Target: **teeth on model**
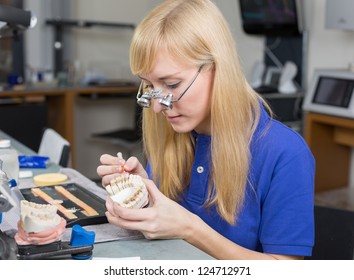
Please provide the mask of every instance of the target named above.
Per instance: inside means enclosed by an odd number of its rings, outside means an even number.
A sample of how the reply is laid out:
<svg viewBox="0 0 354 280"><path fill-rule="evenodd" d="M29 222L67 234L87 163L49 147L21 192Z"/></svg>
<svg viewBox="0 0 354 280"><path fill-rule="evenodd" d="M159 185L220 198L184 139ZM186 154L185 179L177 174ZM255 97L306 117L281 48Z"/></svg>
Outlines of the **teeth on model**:
<svg viewBox="0 0 354 280"><path fill-rule="evenodd" d="M139 175L129 174L126 173L110 181L110 185L106 185L106 189L112 200L116 202L122 206L128 208L141 208L147 205L149 201L148 200L148 193L145 185L142 179Z"/></svg>
<svg viewBox="0 0 354 280"><path fill-rule="evenodd" d="M28 233L34 232L34 233L43 231L52 228L56 226L61 222L61 218L57 213L57 207L53 205L47 204L39 204L32 202L27 201L22 199L20 206L20 217L22 228Z"/></svg>

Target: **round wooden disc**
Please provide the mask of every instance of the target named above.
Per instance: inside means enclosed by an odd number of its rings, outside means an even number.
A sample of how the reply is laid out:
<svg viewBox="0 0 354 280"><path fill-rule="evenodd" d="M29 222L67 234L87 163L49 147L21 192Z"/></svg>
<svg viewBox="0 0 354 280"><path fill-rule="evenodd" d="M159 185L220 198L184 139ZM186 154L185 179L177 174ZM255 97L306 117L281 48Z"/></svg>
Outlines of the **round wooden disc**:
<svg viewBox="0 0 354 280"><path fill-rule="evenodd" d="M47 186L59 184L66 182L68 178L67 175L62 174L58 173L49 173L45 174L41 174L34 177L34 183L38 186Z"/></svg>

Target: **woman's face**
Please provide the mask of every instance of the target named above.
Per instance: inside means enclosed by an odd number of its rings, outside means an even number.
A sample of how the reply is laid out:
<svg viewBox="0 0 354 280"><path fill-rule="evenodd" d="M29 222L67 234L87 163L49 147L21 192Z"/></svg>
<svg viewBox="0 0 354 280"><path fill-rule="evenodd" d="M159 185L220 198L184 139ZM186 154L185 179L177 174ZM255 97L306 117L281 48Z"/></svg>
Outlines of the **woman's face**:
<svg viewBox="0 0 354 280"><path fill-rule="evenodd" d="M204 67L190 87L179 101L172 103L173 109L167 109L160 104L158 99L152 100L152 109L157 113L162 113L166 118L176 132L183 133L194 130L198 133L203 134L210 134L210 103L213 78L213 71ZM186 90L196 76L199 69L194 65L184 63L180 61L177 61L164 50L161 50L158 55L154 66L151 72L146 75L139 76L144 80L145 84L149 86L153 89L163 89L162 95L173 94L173 99L178 98L180 94Z"/></svg>

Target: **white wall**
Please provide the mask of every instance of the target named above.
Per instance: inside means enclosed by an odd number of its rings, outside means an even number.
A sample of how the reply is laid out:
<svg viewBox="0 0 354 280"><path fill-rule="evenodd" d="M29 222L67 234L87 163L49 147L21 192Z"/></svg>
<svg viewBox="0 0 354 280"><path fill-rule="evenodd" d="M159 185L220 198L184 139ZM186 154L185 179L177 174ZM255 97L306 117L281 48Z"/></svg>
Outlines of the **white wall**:
<svg viewBox="0 0 354 280"><path fill-rule="evenodd" d="M132 29L106 28L97 27L90 29L77 29L73 30L74 41L73 52L73 57L80 62L81 68L81 73L87 71L100 72L109 78L131 78L129 66L129 46L133 31ZM147 1L131 0L124 0L120 1L112 0L99 1L89 0L75 0L73 7L73 13L77 19L89 20L107 22L136 24L140 21L148 8Z"/></svg>
<svg viewBox="0 0 354 280"><path fill-rule="evenodd" d="M37 18L37 23L35 27L27 30L24 34L25 46L25 63L27 70L31 69L37 72L45 70L53 70L53 52L54 35L53 28L45 23L47 19L64 18L71 18L70 9L71 4L70 0L59 0L61 1L53 0L24 0L23 3L25 10L31 11L32 15ZM71 52L69 44L65 46L67 54ZM63 40L67 40L67 36L64 36Z"/></svg>
<svg viewBox="0 0 354 280"><path fill-rule="evenodd" d="M51 2L47 1L43 3L41 0L24 0L24 9L31 11L31 13L37 17L37 23L35 27L26 31L24 36L25 40L25 58L26 60L25 65L36 71L44 69L53 69L52 52L53 38L51 28L45 25L45 20L48 15L52 16L50 13L51 11L50 6Z"/></svg>

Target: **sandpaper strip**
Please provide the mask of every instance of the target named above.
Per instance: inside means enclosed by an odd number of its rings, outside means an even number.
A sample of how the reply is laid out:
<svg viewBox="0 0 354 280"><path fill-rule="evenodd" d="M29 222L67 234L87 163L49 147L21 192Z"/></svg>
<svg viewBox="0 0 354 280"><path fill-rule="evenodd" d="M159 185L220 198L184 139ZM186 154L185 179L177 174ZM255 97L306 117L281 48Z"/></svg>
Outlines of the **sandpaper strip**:
<svg viewBox="0 0 354 280"><path fill-rule="evenodd" d="M62 186L55 186L55 190L59 193L67 198L84 210L83 213L87 216L96 216L100 214L94 209L90 206L78 198Z"/></svg>
<svg viewBox="0 0 354 280"><path fill-rule="evenodd" d="M74 213L73 215L72 211L64 207L58 202L51 197L46 193L40 189L38 188L32 188L31 190L33 194L37 195L39 197L48 203L57 207L59 211L69 219L76 219L78 218Z"/></svg>

